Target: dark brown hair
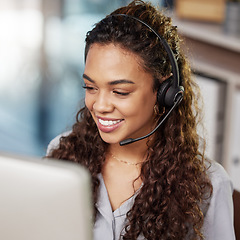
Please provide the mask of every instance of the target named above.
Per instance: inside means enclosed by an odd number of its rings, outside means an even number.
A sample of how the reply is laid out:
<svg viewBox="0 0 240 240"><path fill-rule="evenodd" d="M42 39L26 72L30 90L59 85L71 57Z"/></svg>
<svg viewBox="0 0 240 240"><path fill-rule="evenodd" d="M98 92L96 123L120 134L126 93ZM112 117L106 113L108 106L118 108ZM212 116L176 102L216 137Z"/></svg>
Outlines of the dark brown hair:
<svg viewBox="0 0 240 240"><path fill-rule="evenodd" d="M198 113L200 112L197 103L196 95L198 91L197 87L191 78L190 66L180 48L180 39L177 33L177 28L172 25L171 19L154 8L151 4L140 1L134 1L127 6L118 9L101 21L86 35L86 57L92 44L96 43L105 45L112 43L136 54L142 59L141 64L146 71L152 74L155 80L154 89L158 89L162 76L168 76L171 72L171 67L167 53L155 35L148 28L134 20L112 15L120 13L134 16L147 23L166 39L174 54L178 64L181 82L185 89L185 94L181 103L158 130L155 135L153 143L149 147L149 160L143 163L140 176L144 184L135 199L135 203L127 215L128 222L124 230L123 239L135 239L142 234L145 238L150 240L163 239L203 239L201 231L203 223L203 207L207 200L211 196L212 186L206 172L204 153L200 151L199 137L196 130ZM99 182L98 177L103 165L108 144L101 140L95 123L86 106L77 113L77 120L68 136L61 138L58 148L50 152L50 157L62 159L79 163L87 167L92 175L93 197L95 205L97 201Z"/></svg>

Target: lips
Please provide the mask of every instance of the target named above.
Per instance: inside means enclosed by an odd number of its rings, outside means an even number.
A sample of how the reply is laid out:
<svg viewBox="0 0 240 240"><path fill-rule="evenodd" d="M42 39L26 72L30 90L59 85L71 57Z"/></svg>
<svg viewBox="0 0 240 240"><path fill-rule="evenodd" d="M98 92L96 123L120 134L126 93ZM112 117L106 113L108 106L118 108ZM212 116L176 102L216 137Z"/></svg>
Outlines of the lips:
<svg viewBox="0 0 240 240"><path fill-rule="evenodd" d="M124 119L110 119L102 118L98 117L97 119L98 119L97 125L100 131L107 133L111 132L117 129L121 124L123 120Z"/></svg>

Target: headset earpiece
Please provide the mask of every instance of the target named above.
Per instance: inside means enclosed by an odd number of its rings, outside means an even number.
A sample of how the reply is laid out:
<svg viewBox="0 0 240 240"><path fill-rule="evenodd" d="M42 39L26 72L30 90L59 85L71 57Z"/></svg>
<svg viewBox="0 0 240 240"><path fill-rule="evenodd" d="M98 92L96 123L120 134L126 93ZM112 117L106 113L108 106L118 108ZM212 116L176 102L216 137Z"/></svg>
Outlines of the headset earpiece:
<svg viewBox="0 0 240 240"><path fill-rule="evenodd" d="M162 82L158 90L157 97L158 104L163 107L164 107L168 108L173 106L178 99L179 98L183 98L184 88L181 86L174 87L173 84L173 77L171 77ZM180 101L179 102L180 104Z"/></svg>
<svg viewBox="0 0 240 240"><path fill-rule="evenodd" d="M158 90L157 95L157 99L159 106L165 107L166 106L165 101L165 97L166 93L171 86L172 84L172 77L169 78L162 82Z"/></svg>

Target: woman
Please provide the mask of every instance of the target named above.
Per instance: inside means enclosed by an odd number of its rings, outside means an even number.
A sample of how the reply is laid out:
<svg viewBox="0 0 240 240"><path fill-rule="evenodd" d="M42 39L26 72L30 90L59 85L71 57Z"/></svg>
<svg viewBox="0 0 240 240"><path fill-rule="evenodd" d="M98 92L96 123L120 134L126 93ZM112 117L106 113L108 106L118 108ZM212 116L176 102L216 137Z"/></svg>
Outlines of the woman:
<svg viewBox="0 0 240 240"><path fill-rule="evenodd" d="M74 125L71 132L53 140L49 146L50 150L48 156L75 162L86 166L91 174L94 205L95 210L94 239L178 239L207 239L211 240L224 239L229 240L234 238L232 219L231 185L228 177L222 167L215 163L210 164L205 161L204 150L200 151L199 137L196 132L197 118L199 110L195 96L198 92L194 82L191 78L191 71L188 63L180 48L180 40L178 36L176 27L172 26L171 19L165 16L149 4L141 1L134 1L127 6L118 9L101 21L87 34L85 55L86 63L83 78L86 91L85 106L77 115L77 121ZM184 95L182 101L178 104L182 98L183 88L179 87L174 103L165 106L159 98L159 89L172 78L174 68L169 59L169 54L163 44L153 31L143 23L147 24L166 40L171 48L179 69L180 80L179 85L184 87ZM138 138L146 135L153 130L168 113L170 114L152 135L141 140L122 146L118 143L130 138Z"/></svg>

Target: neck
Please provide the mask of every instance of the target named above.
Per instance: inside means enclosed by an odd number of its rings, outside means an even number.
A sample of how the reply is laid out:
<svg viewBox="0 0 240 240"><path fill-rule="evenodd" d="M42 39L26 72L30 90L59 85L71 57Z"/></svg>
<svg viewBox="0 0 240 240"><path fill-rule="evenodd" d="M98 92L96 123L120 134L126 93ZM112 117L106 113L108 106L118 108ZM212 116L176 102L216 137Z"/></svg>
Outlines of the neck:
<svg viewBox="0 0 240 240"><path fill-rule="evenodd" d="M119 143L115 144L110 144L108 150L109 154L111 154L120 159L127 162L135 164L140 162L144 161L147 156L147 152L148 148L147 143L148 140L140 140L142 141L132 143L128 145L122 146L119 145Z"/></svg>

